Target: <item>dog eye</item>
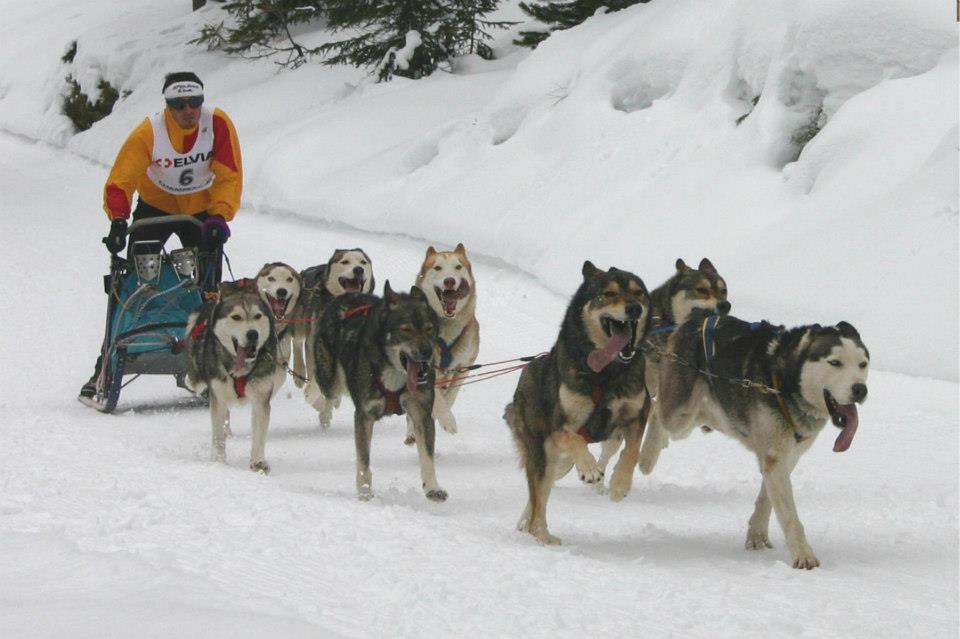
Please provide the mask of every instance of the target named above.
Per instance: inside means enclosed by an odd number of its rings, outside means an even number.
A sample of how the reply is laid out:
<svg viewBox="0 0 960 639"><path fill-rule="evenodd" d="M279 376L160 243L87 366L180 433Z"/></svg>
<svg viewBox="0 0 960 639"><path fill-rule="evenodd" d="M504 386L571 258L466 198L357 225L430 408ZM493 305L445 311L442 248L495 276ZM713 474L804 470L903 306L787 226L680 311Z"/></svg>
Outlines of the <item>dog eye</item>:
<svg viewBox="0 0 960 639"><path fill-rule="evenodd" d="M230 316L231 319L235 321L241 321L242 319L241 315L237 314L234 314Z"/></svg>
<svg viewBox="0 0 960 639"><path fill-rule="evenodd" d="M360 260L360 264L365 266L366 264L367 266L367 262L364 260Z"/></svg>
<svg viewBox="0 0 960 639"><path fill-rule="evenodd" d="M613 291L603 291L603 296L608 299L612 299L616 297L617 297L617 293Z"/></svg>
<svg viewBox="0 0 960 639"><path fill-rule="evenodd" d="M411 333L413 330L413 326L410 324L404 324L399 327L399 328L401 332L406 333Z"/></svg>
<svg viewBox="0 0 960 639"><path fill-rule="evenodd" d="M349 265L349 260L344 260L340 263L343 265Z"/></svg>
<svg viewBox="0 0 960 639"><path fill-rule="evenodd" d="M836 359L831 359L833 360L828 360L828 364L829 364L834 367L838 367L842 366L842 362L841 361Z"/></svg>
<svg viewBox="0 0 960 639"><path fill-rule="evenodd" d="M438 265L436 266L435 266L433 270L438 271L442 270L442 267Z"/></svg>
<svg viewBox="0 0 960 639"><path fill-rule="evenodd" d="M865 369L867 367L868 363L867 362L863 362L859 364L859 368L861 369Z"/></svg>
<svg viewBox="0 0 960 639"><path fill-rule="evenodd" d="M267 278L269 282L274 282L275 280L276 279L272 276L270 276Z"/></svg>
<svg viewBox="0 0 960 639"><path fill-rule="evenodd" d="M703 295L709 295L709 289L705 287L697 287L695 290L698 294Z"/></svg>
<svg viewBox="0 0 960 639"><path fill-rule="evenodd" d="M458 264L455 268L457 270L462 270L463 266Z"/></svg>
<svg viewBox="0 0 960 639"><path fill-rule="evenodd" d="M258 313L253 316L253 317L254 320L258 320L262 318L264 316L260 313Z"/></svg>

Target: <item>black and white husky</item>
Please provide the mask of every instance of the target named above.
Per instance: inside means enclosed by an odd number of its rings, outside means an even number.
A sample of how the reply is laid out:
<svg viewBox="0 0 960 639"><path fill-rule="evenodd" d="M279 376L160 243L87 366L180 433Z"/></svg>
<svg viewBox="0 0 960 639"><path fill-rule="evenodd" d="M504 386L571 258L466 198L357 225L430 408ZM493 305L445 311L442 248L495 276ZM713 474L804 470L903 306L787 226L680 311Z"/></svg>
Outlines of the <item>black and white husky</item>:
<svg viewBox="0 0 960 639"><path fill-rule="evenodd" d="M212 430L213 460L225 461L225 441L230 410L233 406L250 404L252 412L252 436L250 469L268 474L270 467L264 457L266 438L269 425L271 399L283 383L285 374L277 365L277 341L272 312L251 284L222 283L219 300L208 302L188 321L186 384L196 393L208 390Z"/></svg>
<svg viewBox="0 0 960 639"><path fill-rule="evenodd" d="M657 388L649 391L656 396L649 419L651 426L642 444L640 466L645 473L651 471L665 442L658 434L664 431L673 439L685 438L694 428L704 425L733 437L755 454L763 480L750 521L745 544L748 549L771 548L768 533L771 508L778 518L795 568L812 569L820 564L808 543L796 510L790 475L801 455L807 451L828 421L841 429L832 449L837 453L849 449L858 425L857 404L866 400L869 354L854 326L842 321L835 326L808 325L788 330L766 323L752 324L730 316L718 316L697 308L669 339L658 369Z"/></svg>
<svg viewBox="0 0 960 639"><path fill-rule="evenodd" d="M435 343L438 333L438 319L420 288L412 287L409 294L394 292L386 282L383 298L357 293L348 293L334 299L324 308L315 339L315 369L310 373L323 397L329 402L347 389L355 407L354 422L357 463L356 486L360 500L368 500L373 496L370 463L371 436L375 422L390 414L408 414L413 424L419 457L422 485L428 500L445 501L448 495L437 483L434 462L435 425L433 415L435 372L432 364Z"/></svg>

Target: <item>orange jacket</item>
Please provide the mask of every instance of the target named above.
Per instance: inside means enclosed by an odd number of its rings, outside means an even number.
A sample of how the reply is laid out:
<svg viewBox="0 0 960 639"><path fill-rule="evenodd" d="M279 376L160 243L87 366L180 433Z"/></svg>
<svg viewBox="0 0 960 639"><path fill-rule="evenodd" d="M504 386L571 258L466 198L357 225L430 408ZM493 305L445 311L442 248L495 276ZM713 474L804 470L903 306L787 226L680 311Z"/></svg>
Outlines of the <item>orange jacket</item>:
<svg viewBox="0 0 960 639"><path fill-rule="evenodd" d="M144 202L171 214L196 214L204 211L221 216L228 221L233 219L239 206L242 189L242 164L237 135L233 123L221 109L215 107L213 115L214 143L211 169L216 178L208 189L193 194L173 195L162 190L146 176L153 150L153 132L150 119L146 118L128 137L118 153L104 190L104 209L109 219L127 219L130 215L133 195L136 191ZM188 130L180 128L165 107L164 116L172 147L182 153L190 149L197 139L198 126Z"/></svg>

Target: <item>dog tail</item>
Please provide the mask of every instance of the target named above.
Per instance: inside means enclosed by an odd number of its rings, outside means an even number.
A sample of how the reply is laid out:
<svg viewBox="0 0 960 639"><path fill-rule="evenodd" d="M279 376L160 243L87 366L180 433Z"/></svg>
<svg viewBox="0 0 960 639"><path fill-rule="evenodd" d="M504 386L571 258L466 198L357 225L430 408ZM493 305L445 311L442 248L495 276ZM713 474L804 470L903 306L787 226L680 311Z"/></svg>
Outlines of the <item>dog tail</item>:
<svg viewBox="0 0 960 639"><path fill-rule="evenodd" d="M543 441L527 428L526 424L517 407L515 401L505 406L504 419L510 428L520 456L520 465L526 472L529 482L543 478L546 473L546 454Z"/></svg>

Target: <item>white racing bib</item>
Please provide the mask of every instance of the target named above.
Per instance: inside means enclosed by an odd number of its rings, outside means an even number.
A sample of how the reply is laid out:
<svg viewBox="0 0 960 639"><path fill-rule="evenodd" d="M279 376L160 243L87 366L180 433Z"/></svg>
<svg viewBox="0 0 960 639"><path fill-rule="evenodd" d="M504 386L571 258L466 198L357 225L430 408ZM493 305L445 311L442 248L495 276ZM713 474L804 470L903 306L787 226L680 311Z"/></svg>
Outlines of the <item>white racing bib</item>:
<svg viewBox="0 0 960 639"><path fill-rule="evenodd" d="M213 183L215 176L211 169L214 139L213 124L213 110L204 106L201 111L198 134L192 148L185 153L180 153L173 148L166 126L164 112L156 113L151 119L153 134L153 143L152 162L147 171L148 178L158 187L164 191L173 195L183 195L205 190Z"/></svg>

